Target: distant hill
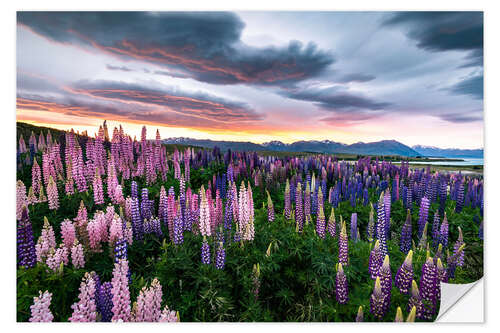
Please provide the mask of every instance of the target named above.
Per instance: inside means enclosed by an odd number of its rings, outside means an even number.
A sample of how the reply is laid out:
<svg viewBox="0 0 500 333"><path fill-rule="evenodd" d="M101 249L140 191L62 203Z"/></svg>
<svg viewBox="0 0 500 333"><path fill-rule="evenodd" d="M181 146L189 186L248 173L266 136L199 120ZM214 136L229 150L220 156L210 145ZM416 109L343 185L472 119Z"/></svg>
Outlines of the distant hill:
<svg viewBox="0 0 500 333"><path fill-rule="evenodd" d="M412 147L415 151L424 156L429 157L436 157L457 158L459 157L464 158L483 158L484 154L483 149L457 149L453 148L445 149L429 146L416 145Z"/></svg>
<svg viewBox="0 0 500 333"><path fill-rule="evenodd" d="M249 142L225 141L204 140L180 137L182 138L170 138L163 141L168 144L181 144L197 146L209 148L218 147L223 151L230 149L234 151L277 151L300 152L329 153L366 155L396 155L408 157L414 157L421 155L411 148L395 140L385 140L376 142L366 143L361 142L349 145L328 140L320 141L299 141L288 144L278 141L273 141L260 144Z"/></svg>

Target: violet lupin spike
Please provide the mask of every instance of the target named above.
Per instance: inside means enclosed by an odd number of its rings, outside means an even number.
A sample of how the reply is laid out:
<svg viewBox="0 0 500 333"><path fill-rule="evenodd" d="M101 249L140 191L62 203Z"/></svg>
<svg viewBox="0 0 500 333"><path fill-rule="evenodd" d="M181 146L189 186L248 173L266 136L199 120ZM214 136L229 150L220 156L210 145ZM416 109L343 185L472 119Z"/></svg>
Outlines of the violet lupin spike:
<svg viewBox="0 0 500 333"><path fill-rule="evenodd" d="M290 184L288 179L287 179L285 188L284 201L284 214L286 219L290 219L291 217L291 209L290 190Z"/></svg>
<svg viewBox="0 0 500 333"><path fill-rule="evenodd" d="M383 262L383 258L382 253L380 249L380 242L377 240L375 243L374 248L371 250L369 258L369 269L370 277L375 280L379 273L380 268Z"/></svg>
<svg viewBox="0 0 500 333"><path fill-rule="evenodd" d="M219 242L219 246L216 252L216 256L215 263L216 268L220 270L224 269L226 256L226 253L222 242Z"/></svg>
<svg viewBox="0 0 500 333"><path fill-rule="evenodd" d="M389 257L390 256L386 255L383 262L378 275L380 277L380 281L383 293L387 294L390 299L392 287L392 275L390 267L390 262Z"/></svg>
<svg viewBox="0 0 500 333"><path fill-rule="evenodd" d="M434 264L432 257L428 257L422 268L422 273L420 283L420 290L422 298L425 301L424 306L424 315L427 319L431 319L435 311L435 305L437 300L438 292L439 284L438 286L437 271L436 267Z"/></svg>
<svg viewBox="0 0 500 333"><path fill-rule="evenodd" d="M357 242L357 228L358 230L357 223L357 213L353 213L351 216L351 220L350 231L351 239L355 242Z"/></svg>
<svg viewBox="0 0 500 333"><path fill-rule="evenodd" d="M208 265L210 264L210 247L208 243L207 244L206 236L204 236L203 239L203 241L201 249L201 260L203 264Z"/></svg>
<svg viewBox="0 0 500 333"><path fill-rule="evenodd" d="M336 278L336 299L339 304L346 304L348 301L348 287L346 275L345 275L342 267L342 263L339 263L338 266Z"/></svg>
<svg viewBox="0 0 500 333"><path fill-rule="evenodd" d="M345 222L342 222L342 217L340 217L340 221L342 226L341 231L339 237L339 263L343 264L345 267L348 263L348 239L347 235Z"/></svg>
<svg viewBox="0 0 500 333"><path fill-rule="evenodd" d="M440 236L439 241L443 246L443 248L447 248L448 242L449 225L448 224L446 212L445 211L444 216L440 230Z"/></svg>
<svg viewBox="0 0 500 333"><path fill-rule="evenodd" d="M22 266L27 268L31 268L35 266L37 259L33 233L32 226L28 213L28 209L24 205L21 217L21 219L17 227L17 254L19 262L19 266Z"/></svg>
<svg viewBox="0 0 500 333"><path fill-rule="evenodd" d="M412 281L411 296L408 302L407 311L411 311L415 307L416 317L420 319L425 319L424 314L423 304L417 284L415 280Z"/></svg>
<svg viewBox="0 0 500 333"><path fill-rule="evenodd" d="M380 320L384 317L387 312L389 305L388 295L384 294L381 286L380 277L376 277L375 284L373 292L370 298L370 311L374 317Z"/></svg>
<svg viewBox="0 0 500 333"><path fill-rule="evenodd" d="M316 225L316 232L319 237L323 239L324 239L326 235L325 230L325 217L323 209L323 205L319 205L317 218Z"/></svg>
<svg viewBox="0 0 500 333"><path fill-rule="evenodd" d="M419 238L422 237L423 230L427 222L429 206L430 206L430 202L428 198L424 196L421 200L419 215L418 226L418 234Z"/></svg>
<svg viewBox="0 0 500 333"><path fill-rule="evenodd" d="M333 206L332 205L330 217L329 218L327 227L328 231L328 232L332 238L335 238L336 236L336 227L335 214Z"/></svg>
<svg viewBox="0 0 500 333"><path fill-rule="evenodd" d="M402 294L407 294L410 292L411 284L413 280L413 267L412 260L413 252L414 251L410 250L403 263L396 274L395 281L396 285L399 289Z"/></svg>

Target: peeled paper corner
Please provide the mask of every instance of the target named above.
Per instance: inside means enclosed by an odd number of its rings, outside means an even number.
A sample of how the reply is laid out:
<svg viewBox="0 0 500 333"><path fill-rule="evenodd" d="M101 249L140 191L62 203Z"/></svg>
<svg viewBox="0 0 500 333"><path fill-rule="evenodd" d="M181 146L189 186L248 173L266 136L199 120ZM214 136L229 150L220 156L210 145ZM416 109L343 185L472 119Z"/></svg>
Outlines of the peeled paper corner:
<svg viewBox="0 0 500 333"><path fill-rule="evenodd" d="M484 322L484 279L479 280L468 284L457 284L441 283L441 301L439 314L436 318L435 322L455 322L453 323L460 322L477 323Z"/></svg>

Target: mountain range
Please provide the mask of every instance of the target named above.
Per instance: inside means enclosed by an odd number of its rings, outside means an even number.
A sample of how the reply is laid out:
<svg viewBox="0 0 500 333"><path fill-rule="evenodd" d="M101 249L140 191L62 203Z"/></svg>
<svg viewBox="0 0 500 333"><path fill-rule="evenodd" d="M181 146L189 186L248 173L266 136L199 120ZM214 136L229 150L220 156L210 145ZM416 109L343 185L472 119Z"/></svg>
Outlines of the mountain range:
<svg viewBox="0 0 500 333"><path fill-rule="evenodd" d="M366 143L360 142L352 144L348 144L340 143L328 140L318 141L298 141L288 144L278 141L272 141L260 144L249 142L225 141L217 141L205 139L196 139L180 137L181 138L170 138L162 141L163 143L170 144L180 144L196 146L208 148L218 147L223 151L230 149L234 151L276 151L299 152L328 153L340 153L360 155L398 155L408 157L414 157L421 155L412 148L394 140L386 140L375 142Z"/></svg>
<svg viewBox="0 0 500 333"><path fill-rule="evenodd" d="M431 157L436 157L459 158L483 158L484 154L483 149L467 149L445 148L440 148L429 146L416 145L411 147L415 151L424 156Z"/></svg>

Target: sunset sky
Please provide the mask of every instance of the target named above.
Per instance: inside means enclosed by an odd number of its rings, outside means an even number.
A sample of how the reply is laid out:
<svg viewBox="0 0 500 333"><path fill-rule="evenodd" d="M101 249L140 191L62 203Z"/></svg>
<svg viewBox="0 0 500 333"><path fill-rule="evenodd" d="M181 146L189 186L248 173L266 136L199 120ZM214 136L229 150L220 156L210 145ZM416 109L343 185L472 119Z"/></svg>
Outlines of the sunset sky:
<svg viewBox="0 0 500 333"><path fill-rule="evenodd" d="M408 145L422 144L442 147L483 148L483 16L480 12L143 12L17 12L17 120L62 129L87 130L92 135L106 118L110 128L121 124L128 133L139 136L143 123L148 127L148 137L153 138L157 127L162 137L185 137L258 142L270 141L327 140L348 143L394 139Z"/></svg>

